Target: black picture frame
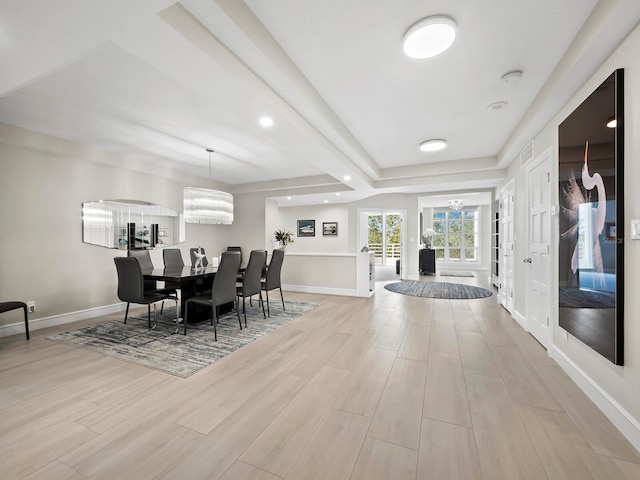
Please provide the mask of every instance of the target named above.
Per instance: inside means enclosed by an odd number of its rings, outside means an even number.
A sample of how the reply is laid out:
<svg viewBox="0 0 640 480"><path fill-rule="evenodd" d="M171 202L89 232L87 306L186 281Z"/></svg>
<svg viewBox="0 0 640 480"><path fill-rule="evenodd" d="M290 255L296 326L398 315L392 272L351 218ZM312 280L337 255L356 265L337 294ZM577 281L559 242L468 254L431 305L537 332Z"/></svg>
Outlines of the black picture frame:
<svg viewBox="0 0 640 480"><path fill-rule="evenodd" d="M297 237L315 237L315 220L297 220Z"/></svg>
<svg viewBox="0 0 640 480"><path fill-rule="evenodd" d="M338 222L323 222L323 236L337 236L338 234Z"/></svg>
<svg viewBox="0 0 640 480"><path fill-rule="evenodd" d="M579 106L559 125L559 139L558 172L560 209L559 216L559 326L616 365L624 365L624 108L624 69L617 69Z"/></svg>
<svg viewBox="0 0 640 480"><path fill-rule="evenodd" d="M616 231L616 223L614 222L607 222L605 223L605 227L604 234L606 239L610 240L614 240L617 238Z"/></svg>

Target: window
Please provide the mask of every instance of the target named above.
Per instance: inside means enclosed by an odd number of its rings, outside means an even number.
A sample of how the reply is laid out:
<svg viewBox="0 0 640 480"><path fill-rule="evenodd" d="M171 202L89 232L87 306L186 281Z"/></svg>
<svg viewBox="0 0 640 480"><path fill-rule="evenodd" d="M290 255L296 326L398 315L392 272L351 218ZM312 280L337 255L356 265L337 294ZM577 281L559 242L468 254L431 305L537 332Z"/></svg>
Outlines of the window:
<svg viewBox="0 0 640 480"><path fill-rule="evenodd" d="M478 209L465 209L457 211L445 210L434 210L433 227L436 233L433 238L432 247L435 251L437 260L445 262L478 262Z"/></svg>

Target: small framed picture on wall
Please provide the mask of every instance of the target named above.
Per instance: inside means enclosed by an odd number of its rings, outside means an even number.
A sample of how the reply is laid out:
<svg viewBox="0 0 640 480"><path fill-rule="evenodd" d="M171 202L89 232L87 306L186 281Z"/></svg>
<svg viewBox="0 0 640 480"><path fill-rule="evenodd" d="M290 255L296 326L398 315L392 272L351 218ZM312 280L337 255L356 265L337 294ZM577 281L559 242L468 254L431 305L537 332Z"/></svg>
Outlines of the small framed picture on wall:
<svg viewBox="0 0 640 480"><path fill-rule="evenodd" d="M297 237L315 237L315 220L297 220Z"/></svg>
<svg viewBox="0 0 640 480"><path fill-rule="evenodd" d="M337 236L338 234L338 223L336 222L323 222L323 236Z"/></svg>

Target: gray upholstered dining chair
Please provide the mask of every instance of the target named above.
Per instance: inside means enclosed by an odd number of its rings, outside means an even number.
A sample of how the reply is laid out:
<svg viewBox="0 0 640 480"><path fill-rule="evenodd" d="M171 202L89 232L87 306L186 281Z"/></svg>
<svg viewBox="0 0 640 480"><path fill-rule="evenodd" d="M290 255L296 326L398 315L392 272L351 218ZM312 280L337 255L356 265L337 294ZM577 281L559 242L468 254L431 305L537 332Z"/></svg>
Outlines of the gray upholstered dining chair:
<svg viewBox="0 0 640 480"><path fill-rule="evenodd" d="M28 323L28 313L27 304L23 302L17 301L10 301L8 302L0 302L0 313L4 313L10 311L22 308L24 313L25 330L26 334L26 339L29 340L30 338ZM235 288L234 290L234 296L235 294Z"/></svg>
<svg viewBox="0 0 640 480"><path fill-rule="evenodd" d="M259 295L259 302L262 306L264 319L266 315L261 293L261 281L263 268L266 261L266 251L262 250L252 250L249 259L248 263L237 288L237 294L238 298L242 297L243 311L246 327L246 304L245 299L254 295Z"/></svg>
<svg viewBox="0 0 640 480"><path fill-rule="evenodd" d="M266 269L266 273L262 279L261 286L265 292L267 307L267 313L270 317L270 314L268 291L278 288L280 292L283 308L286 311L281 285L281 270L285 253L284 250L278 249L273 250L271 261Z"/></svg>
<svg viewBox="0 0 640 480"><path fill-rule="evenodd" d="M237 276L237 281L240 282L242 281L242 275L245 269L245 268L242 267L242 259L243 261L242 248L239 246L227 246L227 251L239 252L240 254L240 264L239 273Z"/></svg>
<svg viewBox="0 0 640 480"><path fill-rule="evenodd" d="M240 262L240 255L236 252L222 252L221 259L213 281L211 293L204 294L192 297L188 299L185 305L184 320L184 336L187 332L189 304L195 304L208 305L211 309L211 323L214 327L214 338L217 342L217 325L218 321L217 307L233 302L237 315L240 328L242 330L242 325L238 307L239 306L236 295L236 278Z"/></svg>
<svg viewBox="0 0 640 480"><path fill-rule="evenodd" d="M243 258L242 253L242 248L239 246L228 246L227 249L227 251L239 252L240 256L240 266L239 270L242 271L242 262Z"/></svg>
<svg viewBox="0 0 640 480"><path fill-rule="evenodd" d="M180 249L172 248L163 249L163 259L165 268L181 268L185 266Z"/></svg>
<svg viewBox="0 0 640 480"><path fill-rule="evenodd" d="M165 269L182 269L185 265L181 253L180 249L163 249L163 260ZM165 288L181 289L181 285L180 282L175 282L165 281Z"/></svg>
<svg viewBox="0 0 640 480"><path fill-rule="evenodd" d="M115 257L114 260L116 266L118 277L118 286L117 295L120 300L127 303L125 319L124 323L126 323L130 303L147 304L149 328L151 329L157 327L157 317L155 303L166 300L172 300L176 302L176 322L178 322L178 298L174 289L172 294L168 291L156 290L145 290L142 270L138 258L133 257ZM154 303L154 326L151 325L151 318L150 307Z"/></svg>
<svg viewBox="0 0 640 480"><path fill-rule="evenodd" d="M128 250L128 257L133 257L138 259L141 270L153 270L154 266L149 251L145 249L141 249L137 250ZM158 288L156 280L144 280L144 290L149 293L154 292L159 293L176 295L177 293L175 286L165 284L164 288ZM127 305L124 322L126 323L128 313L129 305ZM161 305L161 314L163 311L164 302Z"/></svg>

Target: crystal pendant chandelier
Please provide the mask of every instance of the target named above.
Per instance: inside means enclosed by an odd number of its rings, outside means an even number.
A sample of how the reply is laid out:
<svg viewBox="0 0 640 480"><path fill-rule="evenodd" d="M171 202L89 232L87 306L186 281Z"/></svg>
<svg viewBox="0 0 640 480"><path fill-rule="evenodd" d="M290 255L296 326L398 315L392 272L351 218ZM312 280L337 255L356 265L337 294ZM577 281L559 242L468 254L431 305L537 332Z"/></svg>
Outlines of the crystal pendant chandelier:
<svg viewBox="0 0 640 480"><path fill-rule="evenodd" d="M210 224L223 224L228 225L233 223L233 198L232 194L226 192L210 189L194 187L184 187L184 214L185 222L191 223ZM211 155L214 150L206 149L209 154L209 179L211 184Z"/></svg>
<svg viewBox="0 0 640 480"><path fill-rule="evenodd" d="M453 200L449 201L449 208L455 211L462 209L463 205L463 202L460 200Z"/></svg>

